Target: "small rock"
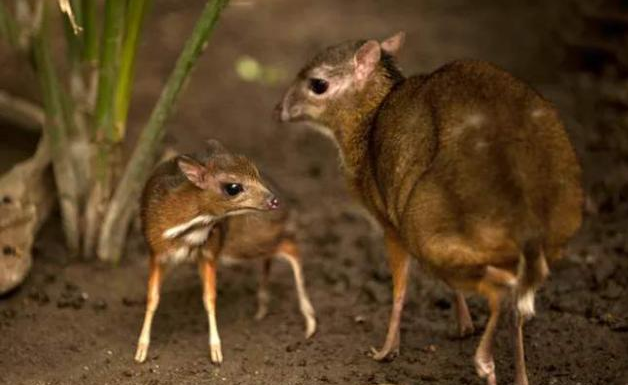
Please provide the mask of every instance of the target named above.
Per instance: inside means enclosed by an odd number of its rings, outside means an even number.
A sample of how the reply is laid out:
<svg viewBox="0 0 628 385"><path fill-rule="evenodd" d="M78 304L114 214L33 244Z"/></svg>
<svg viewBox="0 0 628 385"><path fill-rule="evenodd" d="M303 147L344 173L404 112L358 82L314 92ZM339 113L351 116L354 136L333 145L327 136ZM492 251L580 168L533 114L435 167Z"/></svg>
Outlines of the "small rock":
<svg viewBox="0 0 628 385"><path fill-rule="evenodd" d="M366 317L363 315L358 315L354 317L354 322L360 324L364 323L366 321Z"/></svg>

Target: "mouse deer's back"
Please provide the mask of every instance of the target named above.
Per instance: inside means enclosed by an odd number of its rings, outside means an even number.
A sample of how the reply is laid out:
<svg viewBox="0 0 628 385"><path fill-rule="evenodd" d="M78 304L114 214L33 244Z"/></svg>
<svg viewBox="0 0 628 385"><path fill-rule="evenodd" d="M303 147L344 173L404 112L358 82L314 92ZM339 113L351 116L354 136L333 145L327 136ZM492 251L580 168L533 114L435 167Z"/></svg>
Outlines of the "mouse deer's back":
<svg viewBox="0 0 628 385"><path fill-rule="evenodd" d="M542 245L549 261L557 258L560 250L580 225L582 197L579 164L556 109L527 85L504 71L484 62L474 61L460 61L446 65L430 75L410 78L392 91L382 104L372 131L370 153L374 172L388 217L410 243L417 254L422 253L423 241L440 233L467 233L489 249L497 246L503 257L490 256L495 261L517 261L516 255L531 241Z"/></svg>

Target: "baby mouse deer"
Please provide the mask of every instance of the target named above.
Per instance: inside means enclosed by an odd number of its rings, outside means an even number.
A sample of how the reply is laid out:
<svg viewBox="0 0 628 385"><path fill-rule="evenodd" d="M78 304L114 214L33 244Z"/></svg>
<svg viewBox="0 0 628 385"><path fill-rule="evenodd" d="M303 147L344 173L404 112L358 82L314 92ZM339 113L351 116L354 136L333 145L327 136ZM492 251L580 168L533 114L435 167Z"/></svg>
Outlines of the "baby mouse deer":
<svg viewBox="0 0 628 385"><path fill-rule="evenodd" d="M145 186L141 203L141 216L144 234L150 251L150 267L145 318L139 339L135 359L138 363L145 361L149 345L152 321L159 302L161 284L166 268L185 262L196 262L203 285L203 302L208 315L210 356L213 363L222 363L223 357L216 319L216 269L219 258L224 254L236 259L263 259L263 266L258 297L258 307L257 320L265 316L267 310L268 298L267 284L271 257L276 256L289 261L294 273L301 310L306 320L306 337L310 337L317 329L314 311L305 290L303 275L297 246L287 230L288 212L285 208L280 208L278 199L269 189L255 166L245 157L230 153L218 141L208 141L206 152L193 155L181 155L164 162L157 167Z"/></svg>
<svg viewBox="0 0 628 385"><path fill-rule="evenodd" d="M393 305L385 344L373 355L378 361L399 349L399 325L404 301L410 256L417 258L423 266L455 290L460 324L469 328L471 323L462 292L478 293L488 299L491 314L474 358L477 373L491 385L496 384L492 344L503 299L509 299L512 304L516 385L527 385L522 330L524 319L534 315L534 293L548 275L548 265L561 258L564 246L580 225L582 197L579 163L555 107L527 85L506 72L486 62L468 60L449 63L429 74L405 78L394 60L404 41L404 33L399 33L383 41L369 40L350 41L324 49L301 70L275 110L281 121L304 121L334 140L339 149L347 181L356 198L376 217L383 227L393 282Z"/></svg>

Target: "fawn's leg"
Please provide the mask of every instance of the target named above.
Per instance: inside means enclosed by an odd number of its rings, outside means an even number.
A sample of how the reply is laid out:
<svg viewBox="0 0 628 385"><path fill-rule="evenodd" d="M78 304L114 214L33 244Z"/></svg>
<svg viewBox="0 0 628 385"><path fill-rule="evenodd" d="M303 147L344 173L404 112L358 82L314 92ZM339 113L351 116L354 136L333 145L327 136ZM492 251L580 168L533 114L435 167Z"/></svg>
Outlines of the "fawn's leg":
<svg viewBox="0 0 628 385"><path fill-rule="evenodd" d="M464 295L461 291L456 291L455 294L456 300L455 309L458 325L459 337L465 337L474 334L474 327L466 301Z"/></svg>
<svg viewBox="0 0 628 385"><path fill-rule="evenodd" d="M267 315L268 311L268 305L270 300L270 296L268 287L269 277L271 267L272 259L270 258L265 258L262 262L259 278L259 283L257 295L258 302L258 306L257 311L255 317L256 320L261 320Z"/></svg>
<svg viewBox="0 0 628 385"><path fill-rule="evenodd" d="M198 263L199 273L203 283L203 302L207 313L209 326L209 338L210 358L213 363L221 363L223 359L221 348L221 343L217 327L215 306L216 298L216 262L214 259L206 257L200 257Z"/></svg>
<svg viewBox="0 0 628 385"><path fill-rule="evenodd" d="M383 347L378 351L372 348L373 358L376 360L382 360L388 357L391 353L398 354L400 341L400 323L406 292L410 258L408 254L394 234L386 231L385 240L389 265L392 274L393 282L393 305L390 317L387 335Z"/></svg>
<svg viewBox="0 0 628 385"><path fill-rule="evenodd" d="M516 301L513 297L512 306L513 319L512 326L512 335L514 344L515 366L515 385L528 385L528 381L526 369L524 348L523 335L523 329L524 319L517 309Z"/></svg>
<svg viewBox="0 0 628 385"><path fill-rule="evenodd" d="M299 252L297 247L293 240L284 239L279 243L276 253L277 257L284 259L290 264L294 275L296 289L297 293L301 312L305 320L306 327L305 336L307 339L315 333L317 324L316 323L315 312L305 288L304 278L302 268Z"/></svg>
<svg viewBox="0 0 628 385"><path fill-rule="evenodd" d="M135 356L135 360L140 363L145 361L150 343L151 328L154 314L158 306L160 297L160 289L163 272L163 267L151 256L147 295L147 303L145 316Z"/></svg>

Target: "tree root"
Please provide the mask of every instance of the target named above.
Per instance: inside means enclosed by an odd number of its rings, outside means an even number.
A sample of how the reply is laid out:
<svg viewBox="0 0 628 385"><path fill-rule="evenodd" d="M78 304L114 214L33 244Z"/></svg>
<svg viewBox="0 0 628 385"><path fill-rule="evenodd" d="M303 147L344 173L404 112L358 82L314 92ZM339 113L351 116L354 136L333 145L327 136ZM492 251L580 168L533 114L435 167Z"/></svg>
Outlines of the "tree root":
<svg viewBox="0 0 628 385"><path fill-rule="evenodd" d="M31 158L14 166L11 170L0 178L0 294L8 292L20 284L26 277L32 265L32 255L31 251L35 235L52 210L55 201L54 184L50 168L50 155L45 135L40 141L35 155Z"/></svg>

